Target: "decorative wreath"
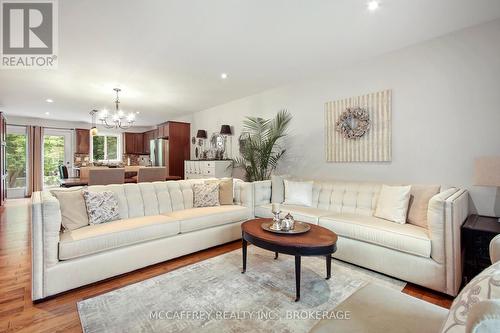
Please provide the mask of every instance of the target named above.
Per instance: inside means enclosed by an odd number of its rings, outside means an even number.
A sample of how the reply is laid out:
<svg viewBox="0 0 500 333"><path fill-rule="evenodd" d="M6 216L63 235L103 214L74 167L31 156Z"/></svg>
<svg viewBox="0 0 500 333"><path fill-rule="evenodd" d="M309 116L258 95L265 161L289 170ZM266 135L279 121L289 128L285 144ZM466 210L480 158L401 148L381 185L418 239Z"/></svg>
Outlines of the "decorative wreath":
<svg viewBox="0 0 500 333"><path fill-rule="evenodd" d="M357 139L362 137L369 130L370 122L369 115L366 109L361 108L357 107L348 108L340 115L338 120L336 124L336 130L342 134L344 138L349 139ZM356 123L355 127L353 127L353 123Z"/></svg>

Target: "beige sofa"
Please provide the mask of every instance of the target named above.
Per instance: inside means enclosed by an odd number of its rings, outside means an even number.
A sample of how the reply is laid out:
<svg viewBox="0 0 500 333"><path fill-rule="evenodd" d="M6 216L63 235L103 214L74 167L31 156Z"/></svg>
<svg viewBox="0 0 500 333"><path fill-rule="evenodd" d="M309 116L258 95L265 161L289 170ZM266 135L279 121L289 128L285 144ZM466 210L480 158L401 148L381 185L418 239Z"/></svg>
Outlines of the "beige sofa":
<svg viewBox="0 0 500 333"><path fill-rule="evenodd" d="M332 311L340 313L349 314L349 320L323 319L312 328L311 333L319 333L342 332L346 333L363 332L381 333L418 332L438 332L449 333L456 332L479 333L487 333L500 332L500 299L498 299L500 271L500 235L498 235L490 242L490 256L493 265L486 269L476 277L462 290L449 311L440 307L389 288L373 284L368 284L357 291Z"/></svg>
<svg viewBox="0 0 500 333"><path fill-rule="evenodd" d="M462 273L460 243L460 227L468 215L468 192L462 189L450 188L442 190L429 201L427 216L428 229L410 224L400 224L377 218L373 216L381 186L377 183L333 181L329 182L313 182L313 203L311 207L288 205L281 205L283 213L290 212L296 220L317 224L332 230L339 235L337 251L333 256L338 259L371 269L394 277L452 295L456 295L460 286ZM260 217L271 217L271 201L279 203L283 201L284 195L283 183L274 182L274 189L270 181L254 182L255 200L255 216Z"/></svg>
<svg viewBox="0 0 500 333"><path fill-rule="evenodd" d="M91 191L112 191L118 200L121 220L98 225L92 225L71 231L62 232L60 203L49 191L35 192L32 197L32 299L37 300L81 286L160 262L241 238L240 224L253 216L253 184L234 180L234 204L214 207L193 208L193 196L192 185L204 180L174 181L131 184L123 184L87 187Z"/></svg>

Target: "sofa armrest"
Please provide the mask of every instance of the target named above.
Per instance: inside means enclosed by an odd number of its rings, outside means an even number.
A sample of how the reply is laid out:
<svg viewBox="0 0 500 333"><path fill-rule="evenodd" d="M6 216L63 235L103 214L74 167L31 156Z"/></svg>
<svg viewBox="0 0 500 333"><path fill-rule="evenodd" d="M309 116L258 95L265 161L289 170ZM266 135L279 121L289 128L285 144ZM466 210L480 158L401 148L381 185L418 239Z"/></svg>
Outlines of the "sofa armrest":
<svg viewBox="0 0 500 333"><path fill-rule="evenodd" d="M498 235L497 235L491 240L489 245L490 259L493 265L493 263L495 263L500 260L500 234Z"/></svg>
<svg viewBox="0 0 500 333"><path fill-rule="evenodd" d="M468 191L461 189L451 188L436 195L429 200L428 217L428 221L429 233L431 241L431 258L438 263L445 265L446 283L446 292L451 295L456 295L461 282L462 268L461 262L460 229L468 214Z"/></svg>
<svg viewBox="0 0 500 333"><path fill-rule="evenodd" d="M500 300L488 299L490 300L485 300L473 305L467 317L466 326L466 333L489 333L498 332L500 328Z"/></svg>
<svg viewBox="0 0 500 333"><path fill-rule="evenodd" d="M44 273L47 268L55 265L58 261L58 246L60 234L61 222L61 215L59 202L49 191L43 192L33 192L31 201L32 207L32 233L31 237L32 247L32 299L36 300L44 297L43 287Z"/></svg>
<svg viewBox="0 0 500 333"><path fill-rule="evenodd" d="M257 181L253 182L254 186L254 195L255 193L254 200L255 206L261 206L259 205L269 204L271 201L271 180L266 180L264 181Z"/></svg>
<svg viewBox="0 0 500 333"><path fill-rule="evenodd" d="M236 181L234 184L235 187L234 198L235 203L250 208L251 212L251 216L249 218L254 218L254 188L252 183L240 181Z"/></svg>

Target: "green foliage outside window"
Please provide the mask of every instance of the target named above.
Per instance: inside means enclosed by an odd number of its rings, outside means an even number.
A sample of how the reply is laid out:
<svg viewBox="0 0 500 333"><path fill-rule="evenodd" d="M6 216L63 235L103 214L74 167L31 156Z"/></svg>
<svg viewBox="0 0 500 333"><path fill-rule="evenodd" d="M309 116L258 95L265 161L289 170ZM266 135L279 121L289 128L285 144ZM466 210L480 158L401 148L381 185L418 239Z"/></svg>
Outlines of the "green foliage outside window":
<svg viewBox="0 0 500 333"><path fill-rule="evenodd" d="M22 188L26 186L26 134L7 134L6 143L6 152L8 181L8 188Z"/></svg>
<svg viewBox="0 0 500 333"><path fill-rule="evenodd" d="M93 144L92 142L93 148L93 161L110 160L118 160L118 136L95 136L92 138Z"/></svg>
<svg viewBox="0 0 500 333"><path fill-rule="evenodd" d="M64 144L64 136L48 135L44 135L44 149L43 153L44 167L44 186L59 186L59 175L58 166L65 163L64 162L65 149Z"/></svg>

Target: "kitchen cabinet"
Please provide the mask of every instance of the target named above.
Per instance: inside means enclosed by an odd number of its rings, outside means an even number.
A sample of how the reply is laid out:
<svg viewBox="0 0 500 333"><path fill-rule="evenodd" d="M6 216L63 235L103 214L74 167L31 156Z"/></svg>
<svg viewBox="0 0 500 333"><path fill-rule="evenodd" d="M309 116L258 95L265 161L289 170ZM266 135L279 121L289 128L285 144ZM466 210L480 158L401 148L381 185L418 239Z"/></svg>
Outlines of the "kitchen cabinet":
<svg viewBox="0 0 500 333"><path fill-rule="evenodd" d="M158 141L161 141L162 145L167 148L168 153L164 153L161 159L158 157L158 163L155 162L155 165L162 166L166 166L168 171L168 176L176 176L182 178L184 177L184 161L190 158L190 123L170 121L165 123L158 125Z"/></svg>
<svg viewBox="0 0 500 333"><path fill-rule="evenodd" d="M157 137L157 130L153 130L143 133L143 146L144 146L143 150L145 154L150 154L150 141L156 139Z"/></svg>
<svg viewBox="0 0 500 333"><path fill-rule="evenodd" d="M125 154L145 154L144 147L144 142L143 133L133 133L125 132L124 135L123 145L124 144L123 150Z"/></svg>
<svg viewBox="0 0 500 333"><path fill-rule="evenodd" d="M76 142L76 146L75 153L80 154L89 154L90 152L90 133L88 129L75 129Z"/></svg>
<svg viewBox="0 0 500 333"><path fill-rule="evenodd" d="M158 138L163 138L167 139L169 138L169 134L170 126L175 126L171 124L173 124L176 122L168 122L166 123L165 123L158 125Z"/></svg>

